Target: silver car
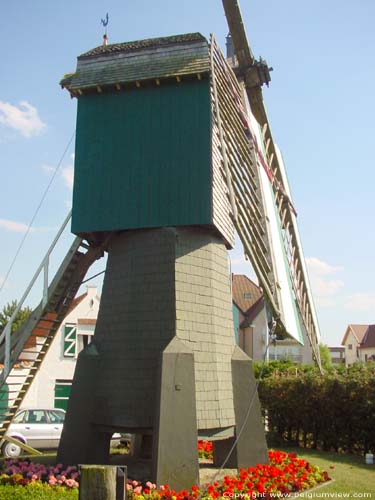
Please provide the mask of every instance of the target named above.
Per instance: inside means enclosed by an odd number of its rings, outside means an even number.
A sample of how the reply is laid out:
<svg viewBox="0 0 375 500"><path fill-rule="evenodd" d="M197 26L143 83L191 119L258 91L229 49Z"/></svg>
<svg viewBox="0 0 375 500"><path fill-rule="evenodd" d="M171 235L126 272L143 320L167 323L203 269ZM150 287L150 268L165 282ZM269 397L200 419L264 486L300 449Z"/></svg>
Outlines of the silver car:
<svg viewBox="0 0 375 500"><path fill-rule="evenodd" d="M6 434L7 435L20 441L36 449L56 449L58 448L65 417L65 411L61 409L21 409L16 414ZM18 458L22 453L22 448L16 444L4 440L1 447L2 455L8 458ZM119 444L121 438L120 434L113 434L111 441L111 446L113 447Z"/></svg>
<svg viewBox="0 0 375 500"><path fill-rule="evenodd" d="M24 409L17 412L6 434L36 449L55 449L58 447L62 431L65 415L65 411L61 409ZM20 456L22 452L21 447L5 440L1 449L3 456L10 458L15 458Z"/></svg>

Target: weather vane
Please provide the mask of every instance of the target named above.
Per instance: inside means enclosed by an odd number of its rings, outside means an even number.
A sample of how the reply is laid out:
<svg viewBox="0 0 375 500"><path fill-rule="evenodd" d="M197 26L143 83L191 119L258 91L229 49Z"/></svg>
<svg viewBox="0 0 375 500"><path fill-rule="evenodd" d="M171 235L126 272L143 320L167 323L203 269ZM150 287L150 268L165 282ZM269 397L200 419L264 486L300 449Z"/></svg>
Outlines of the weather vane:
<svg viewBox="0 0 375 500"><path fill-rule="evenodd" d="M101 23L105 29L105 35L107 35L107 27L109 20L109 16L107 12L106 15L105 19L101 19Z"/></svg>

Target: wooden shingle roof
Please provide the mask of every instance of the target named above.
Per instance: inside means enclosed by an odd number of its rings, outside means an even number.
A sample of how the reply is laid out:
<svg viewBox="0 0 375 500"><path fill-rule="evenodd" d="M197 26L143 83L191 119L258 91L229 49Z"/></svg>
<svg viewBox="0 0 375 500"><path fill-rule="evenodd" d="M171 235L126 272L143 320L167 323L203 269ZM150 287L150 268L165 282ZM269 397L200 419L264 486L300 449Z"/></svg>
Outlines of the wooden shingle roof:
<svg viewBox="0 0 375 500"><path fill-rule="evenodd" d="M169 45L182 44L206 40L200 33L190 33L188 34L179 35L134 41L99 46L86 52L77 58L80 59L105 54L119 52L134 52L138 50L153 48L161 48Z"/></svg>
<svg viewBox="0 0 375 500"><path fill-rule="evenodd" d="M72 93L98 88L117 86L118 90L120 85L150 80L174 78L186 75L202 75L208 73L210 69L210 60L207 40L198 33L144 40L97 47L85 53L78 57L77 68L76 72L65 77L61 80L60 84Z"/></svg>

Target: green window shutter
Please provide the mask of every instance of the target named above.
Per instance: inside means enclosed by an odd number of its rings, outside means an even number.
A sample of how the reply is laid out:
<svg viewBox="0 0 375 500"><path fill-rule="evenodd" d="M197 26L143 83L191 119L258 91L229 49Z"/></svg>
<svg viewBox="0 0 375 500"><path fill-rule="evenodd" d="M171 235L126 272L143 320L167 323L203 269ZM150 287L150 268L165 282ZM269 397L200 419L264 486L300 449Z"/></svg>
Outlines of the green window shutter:
<svg viewBox="0 0 375 500"><path fill-rule="evenodd" d="M55 384L55 388L54 407L66 410L70 394L71 389L72 381L68 380L56 380Z"/></svg>
<svg viewBox="0 0 375 500"><path fill-rule="evenodd" d="M66 324L64 328L64 340L63 353L64 357L75 357L76 353L77 333L77 329L76 325L72 325Z"/></svg>

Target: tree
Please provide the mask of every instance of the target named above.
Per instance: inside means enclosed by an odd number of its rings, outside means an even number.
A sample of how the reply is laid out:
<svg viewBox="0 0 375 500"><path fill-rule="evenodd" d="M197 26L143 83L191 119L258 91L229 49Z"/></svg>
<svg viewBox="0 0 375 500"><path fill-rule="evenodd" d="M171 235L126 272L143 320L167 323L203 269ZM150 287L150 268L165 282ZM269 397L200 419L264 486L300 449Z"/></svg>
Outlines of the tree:
<svg viewBox="0 0 375 500"><path fill-rule="evenodd" d="M325 344L319 344L319 348L321 361L323 369L328 369L332 366L332 362L328 346Z"/></svg>
<svg viewBox="0 0 375 500"><path fill-rule="evenodd" d="M6 325L9 321L15 310L17 306L17 301L13 300L12 302L5 305L0 313L0 333L3 331ZM32 311L29 307L24 307L26 308L21 308L16 317L12 325L12 332L19 328L22 323L27 320L30 315Z"/></svg>

